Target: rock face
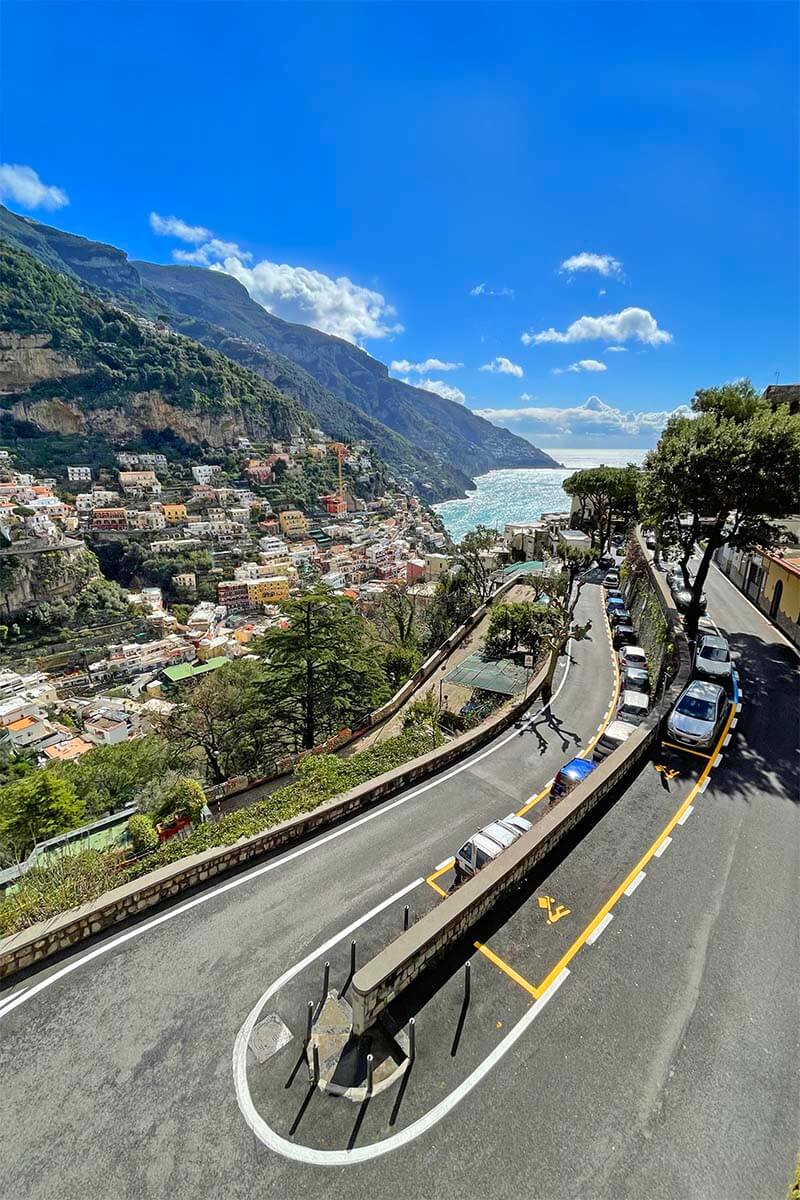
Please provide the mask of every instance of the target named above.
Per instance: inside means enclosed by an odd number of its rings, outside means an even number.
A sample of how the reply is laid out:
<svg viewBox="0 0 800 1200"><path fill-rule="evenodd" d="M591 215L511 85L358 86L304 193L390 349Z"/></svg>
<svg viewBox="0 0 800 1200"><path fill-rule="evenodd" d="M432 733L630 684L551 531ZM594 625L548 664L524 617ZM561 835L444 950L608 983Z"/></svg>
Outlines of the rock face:
<svg viewBox="0 0 800 1200"><path fill-rule="evenodd" d="M59 353L49 347L50 339L47 334L19 334L12 332L0 332L0 393L8 394L23 391L41 381L74 376L80 372L80 368L73 358Z"/></svg>
<svg viewBox="0 0 800 1200"><path fill-rule="evenodd" d="M96 558L82 543L71 541L56 547L38 546L30 543L0 551L0 619L4 623L13 619L15 614L40 604L75 595L87 581L99 573Z"/></svg>
<svg viewBox="0 0 800 1200"><path fill-rule="evenodd" d="M57 397L22 398L9 410L16 419L31 422L46 432L61 434L100 433L114 442L126 442L146 430L158 431L170 430L189 443L206 443L214 448L232 445L239 436L268 441L273 435L272 425L259 419L258 415L236 410L220 413L187 410L170 404L159 390L129 394L124 406L84 410Z"/></svg>

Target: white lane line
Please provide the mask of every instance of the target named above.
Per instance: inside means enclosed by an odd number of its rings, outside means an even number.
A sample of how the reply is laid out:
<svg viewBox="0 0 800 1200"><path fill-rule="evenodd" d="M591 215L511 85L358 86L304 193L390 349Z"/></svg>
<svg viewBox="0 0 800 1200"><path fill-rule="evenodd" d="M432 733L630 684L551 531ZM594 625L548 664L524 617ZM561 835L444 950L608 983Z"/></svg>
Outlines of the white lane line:
<svg viewBox="0 0 800 1200"><path fill-rule="evenodd" d="M690 804L678 820L677 824L684 825L686 821L691 814L694 810L694 806Z"/></svg>
<svg viewBox="0 0 800 1200"><path fill-rule="evenodd" d="M597 926L587 938L585 945L592 945L596 942L603 932L613 919L613 913L607 913Z"/></svg>
<svg viewBox="0 0 800 1200"><path fill-rule="evenodd" d="M711 762L711 767L712 769L718 766L722 762L724 755L721 753L719 753L716 758L716 759Z"/></svg>
<svg viewBox="0 0 800 1200"><path fill-rule="evenodd" d="M264 994L252 1010L237 1035L233 1053L234 1084L240 1110L246 1122L256 1137L271 1150L291 1160L323 1166L344 1166L366 1161L381 1156L409 1143L437 1124L469 1094L516 1043L554 995L569 975L569 970L565 968L541 996L494 1049L445 1099L400 1132L377 1143L346 1150L326 1151L293 1143L282 1137L263 1120L252 1101L247 1080L247 1049L250 1036L262 1010L273 995L301 970L366 921L377 910L373 910L287 971ZM402 891L384 903L392 903L402 897Z"/></svg>
<svg viewBox="0 0 800 1200"><path fill-rule="evenodd" d="M725 738L723 743L723 747L727 747L729 744L731 740L732 734L729 732Z"/></svg>
<svg viewBox="0 0 800 1200"><path fill-rule="evenodd" d="M435 777L427 783L379 807L361 817L349 821L332 832L304 843L301 847L214 888L85 952L33 986L23 995L18 995L0 1011L0 1019L15 1008L87 963L171 920L227 892L247 884L259 877L311 852L323 845L335 840L399 807L441 783L452 778L511 742L518 735L516 731L490 746L479 755L466 760L451 770ZM564 674L558 687L546 705L539 711L544 712L557 698L565 684L571 663L570 640L565 651L567 656Z"/></svg>
<svg viewBox="0 0 800 1200"><path fill-rule="evenodd" d="M738 716L737 716L735 717L734 717L731 723L731 729L735 728L738 722Z"/></svg>
<svg viewBox="0 0 800 1200"><path fill-rule="evenodd" d="M14 1001L20 998L25 991L27 991L28 985L25 985L2 999L0 999L0 1015Z"/></svg>
<svg viewBox="0 0 800 1200"><path fill-rule="evenodd" d="M710 776L706 776L698 790L698 794L704 793L708 786L710 780Z"/></svg>
<svg viewBox="0 0 800 1200"><path fill-rule="evenodd" d="M646 877L646 871L640 871L633 881L629 885L625 890L624 894L627 896L631 896Z"/></svg>
<svg viewBox="0 0 800 1200"><path fill-rule="evenodd" d="M661 856L672 842L672 837L667 836L655 852L655 857L661 857Z"/></svg>
<svg viewBox="0 0 800 1200"><path fill-rule="evenodd" d="M442 862L433 869L437 872L443 870L447 867L453 864L454 860L452 856L442 861Z"/></svg>

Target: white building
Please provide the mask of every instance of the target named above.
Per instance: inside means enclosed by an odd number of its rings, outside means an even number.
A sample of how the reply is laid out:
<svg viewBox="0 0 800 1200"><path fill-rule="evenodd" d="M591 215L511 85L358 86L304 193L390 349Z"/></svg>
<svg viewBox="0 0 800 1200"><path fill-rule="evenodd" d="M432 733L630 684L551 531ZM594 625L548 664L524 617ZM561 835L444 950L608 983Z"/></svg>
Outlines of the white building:
<svg viewBox="0 0 800 1200"><path fill-rule="evenodd" d="M90 482L92 477L91 468L88 466L68 466L67 469L68 480L71 482Z"/></svg>
<svg viewBox="0 0 800 1200"><path fill-rule="evenodd" d="M214 475L221 470L221 466L217 464L198 464L191 467L193 477L197 483L206 485L210 483Z"/></svg>
<svg viewBox="0 0 800 1200"><path fill-rule="evenodd" d="M121 498L119 492L97 488L89 492L77 494L75 502L75 507L79 513L89 512L98 507L117 507Z"/></svg>

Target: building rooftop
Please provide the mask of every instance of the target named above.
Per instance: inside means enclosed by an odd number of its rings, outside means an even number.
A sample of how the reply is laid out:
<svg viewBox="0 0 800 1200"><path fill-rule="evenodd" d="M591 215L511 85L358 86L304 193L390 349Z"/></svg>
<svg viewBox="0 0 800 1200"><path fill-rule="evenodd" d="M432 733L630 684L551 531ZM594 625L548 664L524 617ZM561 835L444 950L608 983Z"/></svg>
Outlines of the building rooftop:
<svg viewBox="0 0 800 1200"><path fill-rule="evenodd" d="M232 660L224 656L217 656L201 664L182 663L165 668L162 674L172 683L181 682L215 670Z"/></svg>

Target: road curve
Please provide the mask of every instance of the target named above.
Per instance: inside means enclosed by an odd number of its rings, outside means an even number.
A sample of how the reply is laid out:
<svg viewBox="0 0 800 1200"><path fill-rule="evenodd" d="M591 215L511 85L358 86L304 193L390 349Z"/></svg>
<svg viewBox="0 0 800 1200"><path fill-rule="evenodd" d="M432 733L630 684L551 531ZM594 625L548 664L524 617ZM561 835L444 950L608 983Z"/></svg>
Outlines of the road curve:
<svg viewBox="0 0 800 1200"><path fill-rule="evenodd" d="M565 987L453 1115L403 1150L346 1170L338 1179L357 1198L403 1193L411 1198L459 1186L487 1197L696 1197L744 1200L782 1197L796 1143L800 1102L797 989L800 816L797 793L796 664L791 652L724 579L712 574L707 587L711 612L739 652L744 705L734 740L681 836L599 941L582 953ZM581 612L595 622L591 639L577 645L554 709L558 722L476 754L460 769L377 808L368 820L351 823L202 895L202 902L94 958L14 1007L16 994L24 995L83 957L84 950L0 993L0 1142L5 1196L26 1197L310 1197L328 1194L336 1175L273 1155L254 1140L239 1114L231 1083L231 1053L237 1031L260 994L290 966L452 854L460 836L527 800L598 727L610 698L612 679L599 589L589 584L581 597ZM627 832L608 824L628 811L621 805L592 834L603 854L625 856Z"/></svg>

